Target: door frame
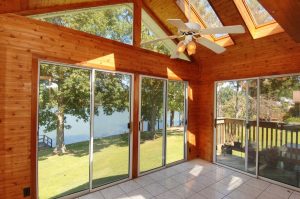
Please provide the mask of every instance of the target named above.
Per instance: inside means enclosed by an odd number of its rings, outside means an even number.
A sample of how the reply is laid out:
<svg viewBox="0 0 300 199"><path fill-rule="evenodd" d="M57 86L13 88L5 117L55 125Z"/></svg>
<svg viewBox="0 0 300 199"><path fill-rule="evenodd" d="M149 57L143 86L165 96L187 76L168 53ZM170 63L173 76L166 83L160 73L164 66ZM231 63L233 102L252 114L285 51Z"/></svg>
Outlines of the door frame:
<svg viewBox="0 0 300 199"><path fill-rule="evenodd" d="M138 176L142 176L150 173L164 169L181 163L187 161L187 138L188 110L188 81L172 80L165 78L147 75L140 75L139 80L139 86L140 84L139 91L139 119L138 140ZM142 79L145 78L149 78L161 80L164 80L164 97L163 95L164 101L164 115L163 122L164 120L163 137L163 155L162 160L163 158L162 166L157 168L152 169L142 172L140 170L140 135L141 131L140 127L141 117L141 99ZM167 113L168 105L167 107L168 101L168 82L171 81L176 81L184 83L184 114L185 118L184 125L184 159L167 164L166 163L166 142L167 144L166 129Z"/></svg>
<svg viewBox="0 0 300 199"><path fill-rule="evenodd" d="M257 89L257 99L259 99L259 86L260 78L258 77L253 77L255 78L251 78L235 79L227 80L215 81L214 84L214 113L213 138L213 163L236 171L239 172L249 175L253 177L258 178L258 161L259 141L258 137L259 125L259 105L260 107L259 101L261 100L257 100L258 102L256 105L256 116L257 114L256 121L256 129L255 133L256 141L256 156L255 161L256 159L255 168L255 174L250 173L246 171L231 167L221 163L217 162L217 152L216 154L217 148L216 144L217 134L216 122L217 116L217 89L218 83L230 82L239 81L256 81ZM245 127L245 168L246 168L248 157L248 141L247 136L249 132L249 128ZM247 112L246 122L248 119L248 107L246 107L246 114ZM247 85L247 96L248 94L248 83Z"/></svg>
<svg viewBox="0 0 300 199"><path fill-rule="evenodd" d="M129 155L128 164L128 178L126 178L115 181L93 188L92 184L93 178L93 157L92 158L92 162L90 162L91 169L90 170L90 181L91 185L90 188L90 192L98 191L107 187L127 181L131 179L132 179L132 168L133 144L133 127L134 126L130 125L129 133L128 138L129 136L128 142L129 152L128 157ZM133 100L134 90L133 92L134 86L134 74L132 73L123 72L115 71L111 71L93 68L91 73L92 77L93 78L91 83L92 83L91 91L92 91L93 98L91 98L91 104L94 108L94 102L95 98L94 99L95 92L94 87L95 89L95 83L94 85L95 79L95 73L97 72L101 72L113 74L121 74L130 76L129 103L130 106L129 111L129 116L130 116L129 120L129 124L132 124L133 120ZM91 147L90 156L93 156L93 146L94 128L94 118L95 116L93 112L93 115L91 115L91 128L93 128L93 131L91 131L91 143L90 141ZM94 109L90 109L92 110L94 111Z"/></svg>
<svg viewBox="0 0 300 199"><path fill-rule="evenodd" d="M90 115L89 150L89 180L88 182L89 186L87 189L64 196L59 198L66 199L77 197L100 190L132 179L132 158L133 150L132 146L133 140L133 127L131 124L129 131L129 159L128 178L123 179L110 183L98 187L92 188L92 183L93 173L92 169L93 159L93 145L92 147L93 140L92 140L94 132L93 131L94 113L92 106L94 106L94 85L95 71L100 71L108 73L117 74L125 74L131 76L130 87L130 119L129 121L132 125L133 119L133 100L134 90L133 92L134 86L134 74L132 73L117 71L105 70L92 67L83 66L79 66L74 64L70 64L56 61L52 61L44 59L37 59L37 79L36 84L37 82L36 95L36 107L37 113L35 117L36 119L36 128L37 130L35 136L35 149L36 147L35 154L35 183L36 189L35 193L38 198L39 196L39 182L38 177L39 179L38 158L38 146L39 126L39 99L40 77L40 66L42 63L59 65L65 67L75 68L90 71L90 109L91 107Z"/></svg>
<svg viewBox="0 0 300 199"><path fill-rule="evenodd" d="M213 163L217 165L221 166L252 177L266 181L270 183L278 185L292 190L300 192L300 188L271 179L264 177L259 175L259 146L260 142L259 137L259 126L260 104L260 100L258 100L257 105L257 116L256 137L256 168L256 173L254 174L249 173L241 170L230 167L220 163L216 162L216 131L216 127L217 126L213 125ZM286 73L288 74L259 76L247 78L231 79L216 81L214 81L214 101L213 106L214 114L214 122L217 115L217 84L223 82L233 81L252 80L257 80L257 99L260 99L260 81L261 79L272 78L276 78L294 76L300 76L300 73Z"/></svg>

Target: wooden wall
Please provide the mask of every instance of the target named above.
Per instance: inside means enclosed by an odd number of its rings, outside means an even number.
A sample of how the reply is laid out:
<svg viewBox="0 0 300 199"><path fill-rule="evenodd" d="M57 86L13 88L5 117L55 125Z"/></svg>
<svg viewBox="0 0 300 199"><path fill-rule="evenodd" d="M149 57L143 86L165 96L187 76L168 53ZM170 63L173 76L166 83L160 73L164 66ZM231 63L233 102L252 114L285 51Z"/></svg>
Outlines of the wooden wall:
<svg viewBox="0 0 300 199"><path fill-rule="evenodd" d="M111 70L130 72L136 75L142 74L189 81L189 108L188 112L189 118L188 126L189 148L189 159L196 157L198 153L197 138L198 127L197 96L199 67L195 64L186 61L176 60L172 60L167 56L162 55L124 44L106 39L93 36L73 30L11 14L0 15L0 107L0 127L1 131L0 136L0 198L12 199L23 198L23 187L32 187L32 198L34 198L35 177L35 161L36 109L37 63L37 59L43 59L88 66L90 67ZM135 153L137 156L137 149Z"/></svg>
<svg viewBox="0 0 300 199"><path fill-rule="evenodd" d="M197 60L201 60L200 64L201 68L201 80L199 88L199 121L200 125L199 140L199 156L204 159L212 161L213 155L213 132L214 90L214 81L219 80L226 80L253 77L271 75L293 73L300 73L300 44L294 42L292 38L286 33L281 33L254 40L247 30L246 34L238 35L231 35L235 43L234 46L227 47L227 51L221 55L217 55L202 47L197 46ZM224 25L232 25L241 24L246 27L238 11L235 6L233 1L225 0L211 0L212 5L222 21Z"/></svg>

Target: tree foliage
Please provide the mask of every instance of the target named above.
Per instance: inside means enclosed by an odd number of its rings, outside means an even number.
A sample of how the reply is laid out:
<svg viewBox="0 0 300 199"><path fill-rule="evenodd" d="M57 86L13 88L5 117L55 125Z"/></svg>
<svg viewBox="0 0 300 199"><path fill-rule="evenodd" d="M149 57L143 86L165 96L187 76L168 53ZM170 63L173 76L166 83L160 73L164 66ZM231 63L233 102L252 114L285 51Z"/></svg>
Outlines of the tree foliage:
<svg viewBox="0 0 300 199"><path fill-rule="evenodd" d="M130 84L131 79L129 75L109 73L103 72L96 72L95 79L95 107L101 107L105 115L111 115L115 112L122 112L126 110L129 111L130 104L130 88L131 82Z"/></svg>
<svg viewBox="0 0 300 199"><path fill-rule="evenodd" d="M184 107L184 101L185 97L184 92L185 92L184 83L179 81L169 81L168 84L168 109L170 112L170 126L173 126L174 124L174 116L175 112L178 112L182 114L183 117Z"/></svg>
<svg viewBox="0 0 300 199"><path fill-rule="evenodd" d="M251 13L257 25L261 25L269 22L274 20L273 18L264 8L257 0L247 0L245 1L247 5L251 11Z"/></svg>
<svg viewBox="0 0 300 199"><path fill-rule="evenodd" d="M300 91L300 80L299 76L289 76L287 77L281 77L260 79L260 96L259 100L260 108L260 114L259 116L260 120L269 121L288 122L293 120L296 121L299 116L299 103L295 103L293 99L293 91ZM246 92L245 85L243 85L243 81L237 81L222 83L218 84L217 101L217 111L218 117L236 118L243 119L247 118L254 120L258 117L256 115L258 101L257 96L257 89L256 80L252 81L251 80L247 81L248 85L248 93ZM247 105L246 100L248 97L248 117L247 114ZM237 82L241 85L239 90Z"/></svg>
<svg viewBox="0 0 300 199"><path fill-rule="evenodd" d="M154 43L150 44L149 44L143 47L144 48L152 51L161 53L167 55L171 55L171 53L169 49L165 47L164 42L162 41ZM148 27L147 28L143 22L142 24L142 30L141 41L144 42L150 41L156 39L158 39L158 35L157 37Z"/></svg>
<svg viewBox="0 0 300 199"><path fill-rule="evenodd" d="M45 132L49 132L55 130L57 131L56 144L56 151L59 153L64 152L65 148L64 143L64 128L71 128L71 126L67 125L66 114L76 116L76 118L81 119L86 122L88 121L90 116L89 112L90 102L90 71L76 68L66 67L59 65L42 63L40 66L40 76L39 99L39 124L45 128Z"/></svg>
<svg viewBox="0 0 300 199"><path fill-rule="evenodd" d="M118 41L129 44L132 44L133 26L133 16L132 9L127 5L118 5L111 7L111 6L92 9L86 10L79 10L78 12L74 12L58 14L48 17L38 17L38 19L51 23L74 29L78 30L99 36Z"/></svg>
<svg viewBox="0 0 300 199"><path fill-rule="evenodd" d="M164 81L162 80L150 78L144 78L142 79L141 88L141 113L142 121L148 121L149 123L149 130L152 132L156 131L155 130L155 125L157 120L162 119L163 108L164 86Z"/></svg>

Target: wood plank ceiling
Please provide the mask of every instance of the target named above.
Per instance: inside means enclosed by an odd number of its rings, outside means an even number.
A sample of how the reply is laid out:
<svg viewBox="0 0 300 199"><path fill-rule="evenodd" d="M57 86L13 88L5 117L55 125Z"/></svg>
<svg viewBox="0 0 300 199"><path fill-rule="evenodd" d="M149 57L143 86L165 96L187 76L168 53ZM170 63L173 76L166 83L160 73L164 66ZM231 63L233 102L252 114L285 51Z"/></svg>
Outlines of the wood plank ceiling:
<svg viewBox="0 0 300 199"><path fill-rule="evenodd" d="M300 41L300 1L298 0L291 0L277 1L274 4L274 0L259 0L259 1L264 7L272 16L285 30L295 41L299 43Z"/></svg>

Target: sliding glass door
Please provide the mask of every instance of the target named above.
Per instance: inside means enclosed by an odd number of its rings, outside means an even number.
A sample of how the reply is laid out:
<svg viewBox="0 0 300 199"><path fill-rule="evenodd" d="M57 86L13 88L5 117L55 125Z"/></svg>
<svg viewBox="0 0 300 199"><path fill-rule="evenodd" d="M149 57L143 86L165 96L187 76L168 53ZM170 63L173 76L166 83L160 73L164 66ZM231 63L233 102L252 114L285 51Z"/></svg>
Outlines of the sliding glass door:
<svg viewBox="0 0 300 199"><path fill-rule="evenodd" d="M39 198L55 198L60 197L81 191L89 189L89 158L90 124L90 71L88 70L70 67L58 64L46 63L40 63L39 90L38 134L38 150L37 154L38 162L38 188Z"/></svg>
<svg viewBox="0 0 300 199"><path fill-rule="evenodd" d="M84 69L56 63L40 62L39 91L38 138L38 194L39 198L55 198L77 193L86 190L87 192L91 189L117 181L130 178L130 156L131 130L130 126L131 120L131 102L132 76L128 74L107 72L101 71Z"/></svg>
<svg viewBox="0 0 300 199"><path fill-rule="evenodd" d="M259 175L264 177L297 187L300 187L300 75L294 75L292 76L274 77L264 78L260 78L260 120L259 122L260 130L259 141L260 139L259 150Z"/></svg>
<svg viewBox="0 0 300 199"><path fill-rule="evenodd" d="M216 162L228 166L256 175L280 182L300 188L300 101L300 75L282 75L284 76L267 77L263 77L250 80L224 81L216 83L216 102L215 113L216 117L215 124Z"/></svg>
<svg viewBox="0 0 300 199"><path fill-rule="evenodd" d="M95 71L94 88L94 106L93 135L93 188L100 186L123 179L129 178L130 150L130 138L131 132L130 128L131 116L131 76L126 74L114 73L99 71Z"/></svg>
<svg viewBox="0 0 300 199"><path fill-rule="evenodd" d="M158 168L162 167L168 164L180 161L185 159L186 137L186 122L187 124L186 115L186 83L181 81L170 81L163 79L142 76L141 80L140 89L140 127L139 166L139 172L141 173Z"/></svg>
<svg viewBox="0 0 300 199"><path fill-rule="evenodd" d="M165 102L166 80L147 77L142 77L140 85L140 105L141 103L140 112L140 140L139 155L140 153L139 166L140 172L144 172L164 166L164 152L165 135L164 137L165 129Z"/></svg>
<svg viewBox="0 0 300 199"><path fill-rule="evenodd" d="M256 138L257 118L257 80L242 80L238 81L232 81L218 82L216 85L216 117L215 121L216 133L216 162L244 171L254 174L256 173L256 148L257 142Z"/></svg>
<svg viewBox="0 0 300 199"><path fill-rule="evenodd" d="M38 178L38 198L56 198L70 195L75 198L80 192L89 192L105 185L130 178L131 160L132 92L132 75L125 73L112 72L81 68L75 66L51 62L40 62L39 66L38 125L38 150L37 154ZM169 81L165 79L146 77L142 77L140 83L140 119L139 126L140 130L139 163L140 172L144 172L165 166L172 163L184 160L186 156L186 95L187 83L180 81Z"/></svg>
<svg viewBox="0 0 300 199"><path fill-rule="evenodd" d="M186 83L181 81L168 81L167 86L167 114L166 125L167 123L166 130L166 164L168 164L183 160L184 160L185 156L185 141L186 121L187 123L186 116Z"/></svg>

